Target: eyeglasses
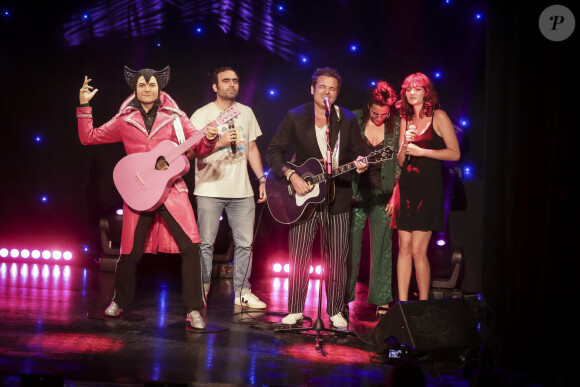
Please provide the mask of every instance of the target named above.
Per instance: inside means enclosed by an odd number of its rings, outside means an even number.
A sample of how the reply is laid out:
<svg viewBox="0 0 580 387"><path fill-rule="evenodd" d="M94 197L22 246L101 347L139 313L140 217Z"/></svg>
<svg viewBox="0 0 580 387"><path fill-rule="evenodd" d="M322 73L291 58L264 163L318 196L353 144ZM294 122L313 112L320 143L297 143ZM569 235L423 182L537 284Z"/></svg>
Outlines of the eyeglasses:
<svg viewBox="0 0 580 387"><path fill-rule="evenodd" d="M389 113L379 114L373 111L370 111L370 113L371 117L376 119L377 118L383 119L384 118L388 118L390 115L390 111Z"/></svg>

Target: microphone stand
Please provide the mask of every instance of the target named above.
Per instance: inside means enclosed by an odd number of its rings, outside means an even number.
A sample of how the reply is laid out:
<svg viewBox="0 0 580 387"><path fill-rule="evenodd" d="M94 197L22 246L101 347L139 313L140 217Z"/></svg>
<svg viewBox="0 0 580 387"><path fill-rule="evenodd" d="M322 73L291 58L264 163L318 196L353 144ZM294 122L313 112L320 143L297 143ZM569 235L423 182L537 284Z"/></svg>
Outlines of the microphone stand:
<svg viewBox="0 0 580 387"><path fill-rule="evenodd" d="M321 318L322 313L321 309L323 293L322 291L326 275L326 271L323 264L323 270L319 287L318 302L318 315L314 323L311 327L304 328L300 327L276 329L276 331L281 332L308 331L314 330L316 333L315 346L316 350L320 350L321 347L320 342L321 332L331 332L348 335L354 335L352 331L326 328ZM326 211L329 212L330 194L330 186L332 175L332 148L330 140L330 110L327 108L325 113L326 119L326 134L327 148L325 166L325 177L327 189L325 202L321 204L327 207ZM323 245L323 249L329 247Z"/></svg>

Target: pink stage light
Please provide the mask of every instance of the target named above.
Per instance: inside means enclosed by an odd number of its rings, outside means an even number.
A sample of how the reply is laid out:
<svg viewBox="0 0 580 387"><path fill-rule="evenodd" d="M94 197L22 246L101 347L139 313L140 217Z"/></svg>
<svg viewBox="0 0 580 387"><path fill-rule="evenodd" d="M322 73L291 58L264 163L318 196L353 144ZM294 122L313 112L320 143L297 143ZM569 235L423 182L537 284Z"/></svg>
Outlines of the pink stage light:
<svg viewBox="0 0 580 387"><path fill-rule="evenodd" d="M65 251L63 255L64 260L66 261L70 261L72 258L72 253L69 251Z"/></svg>
<svg viewBox="0 0 580 387"><path fill-rule="evenodd" d="M10 256L13 258L17 258L19 255L19 251L16 249L12 249L10 252Z"/></svg>
<svg viewBox="0 0 580 387"><path fill-rule="evenodd" d="M38 259L40 256L41 255L39 250L33 250L31 254L31 257L34 259Z"/></svg>
<svg viewBox="0 0 580 387"><path fill-rule="evenodd" d="M290 268L289 264L285 264L284 267L284 272L289 273L290 269Z"/></svg>
<svg viewBox="0 0 580 387"><path fill-rule="evenodd" d="M8 256L9 254L9 253L8 249L4 248L3 248L1 249L0 250L0 257L4 258Z"/></svg>
<svg viewBox="0 0 580 387"><path fill-rule="evenodd" d="M312 274L314 270L313 266L311 264L309 271L310 274Z"/></svg>
<svg viewBox="0 0 580 387"><path fill-rule="evenodd" d="M58 250L56 250L52 252L52 256L54 260L60 260L62 257L62 252Z"/></svg>
<svg viewBox="0 0 580 387"><path fill-rule="evenodd" d="M317 266L316 266L315 270L316 274L320 275L322 270L321 266L319 265Z"/></svg>
<svg viewBox="0 0 580 387"><path fill-rule="evenodd" d="M277 263L273 265L273 270L274 272L279 273L282 269L282 265L278 263Z"/></svg>
<svg viewBox="0 0 580 387"><path fill-rule="evenodd" d="M446 241L444 239L441 239L437 240L436 244L439 246L444 246L446 245Z"/></svg>
<svg viewBox="0 0 580 387"><path fill-rule="evenodd" d="M51 252L47 250L44 250L42 253L42 258L46 260L50 259L51 257Z"/></svg>
<svg viewBox="0 0 580 387"><path fill-rule="evenodd" d="M30 251L26 249L22 249L20 253L21 257L25 259L30 257Z"/></svg>

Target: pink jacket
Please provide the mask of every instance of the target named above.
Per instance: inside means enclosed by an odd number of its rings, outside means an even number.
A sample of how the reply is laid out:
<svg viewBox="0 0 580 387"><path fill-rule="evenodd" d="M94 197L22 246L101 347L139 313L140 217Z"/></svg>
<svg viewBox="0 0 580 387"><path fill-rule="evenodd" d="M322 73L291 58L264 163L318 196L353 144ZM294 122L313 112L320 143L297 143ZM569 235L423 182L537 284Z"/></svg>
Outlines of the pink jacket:
<svg viewBox="0 0 580 387"><path fill-rule="evenodd" d="M161 91L160 100L161 104L150 134L148 134L141 114L138 109L128 105L134 97L133 94L123 102L118 113L107 123L97 128L93 128L92 107L77 107L78 130L81 143L85 145L91 145L123 142L127 154L150 151L162 141L168 139L178 143L173 124L174 116L178 116L182 125L185 138L189 138L196 129L184 113L167 93ZM167 209L194 243L200 243L200 239L193 210L188 197L188 190L183 179L178 179L174 184L165 203ZM161 216L157 213L147 236L144 249L145 253L163 252L168 253L179 253L179 249L175 240ZM129 253L132 249L134 233L139 217L139 212L133 210L124 203L123 208L123 221L121 247L121 253ZM200 156L204 156L212 152L215 142L211 143L205 137L191 148Z"/></svg>

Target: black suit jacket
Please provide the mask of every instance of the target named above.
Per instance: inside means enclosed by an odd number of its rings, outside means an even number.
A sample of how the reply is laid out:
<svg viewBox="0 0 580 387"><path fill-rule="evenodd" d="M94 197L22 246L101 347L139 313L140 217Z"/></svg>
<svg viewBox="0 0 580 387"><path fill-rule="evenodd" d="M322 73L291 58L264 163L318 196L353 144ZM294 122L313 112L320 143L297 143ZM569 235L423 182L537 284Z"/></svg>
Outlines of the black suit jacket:
<svg viewBox="0 0 580 387"><path fill-rule="evenodd" d="M314 112L314 103L310 102L293 109L288 112L268 148L266 158L277 178L282 179L285 171L289 168L285 156L290 150L295 149L295 164L301 165L310 158L323 159L316 138ZM339 108L339 115L333 105L331 112L330 126L331 130L331 142L333 149L340 132L339 165L348 163L356 159L360 155L365 157L360 129L356 116L347 109ZM346 212L350 210L352 198L351 175L353 171L334 178L335 186L335 198L330 207L330 212L334 214Z"/></svg>

